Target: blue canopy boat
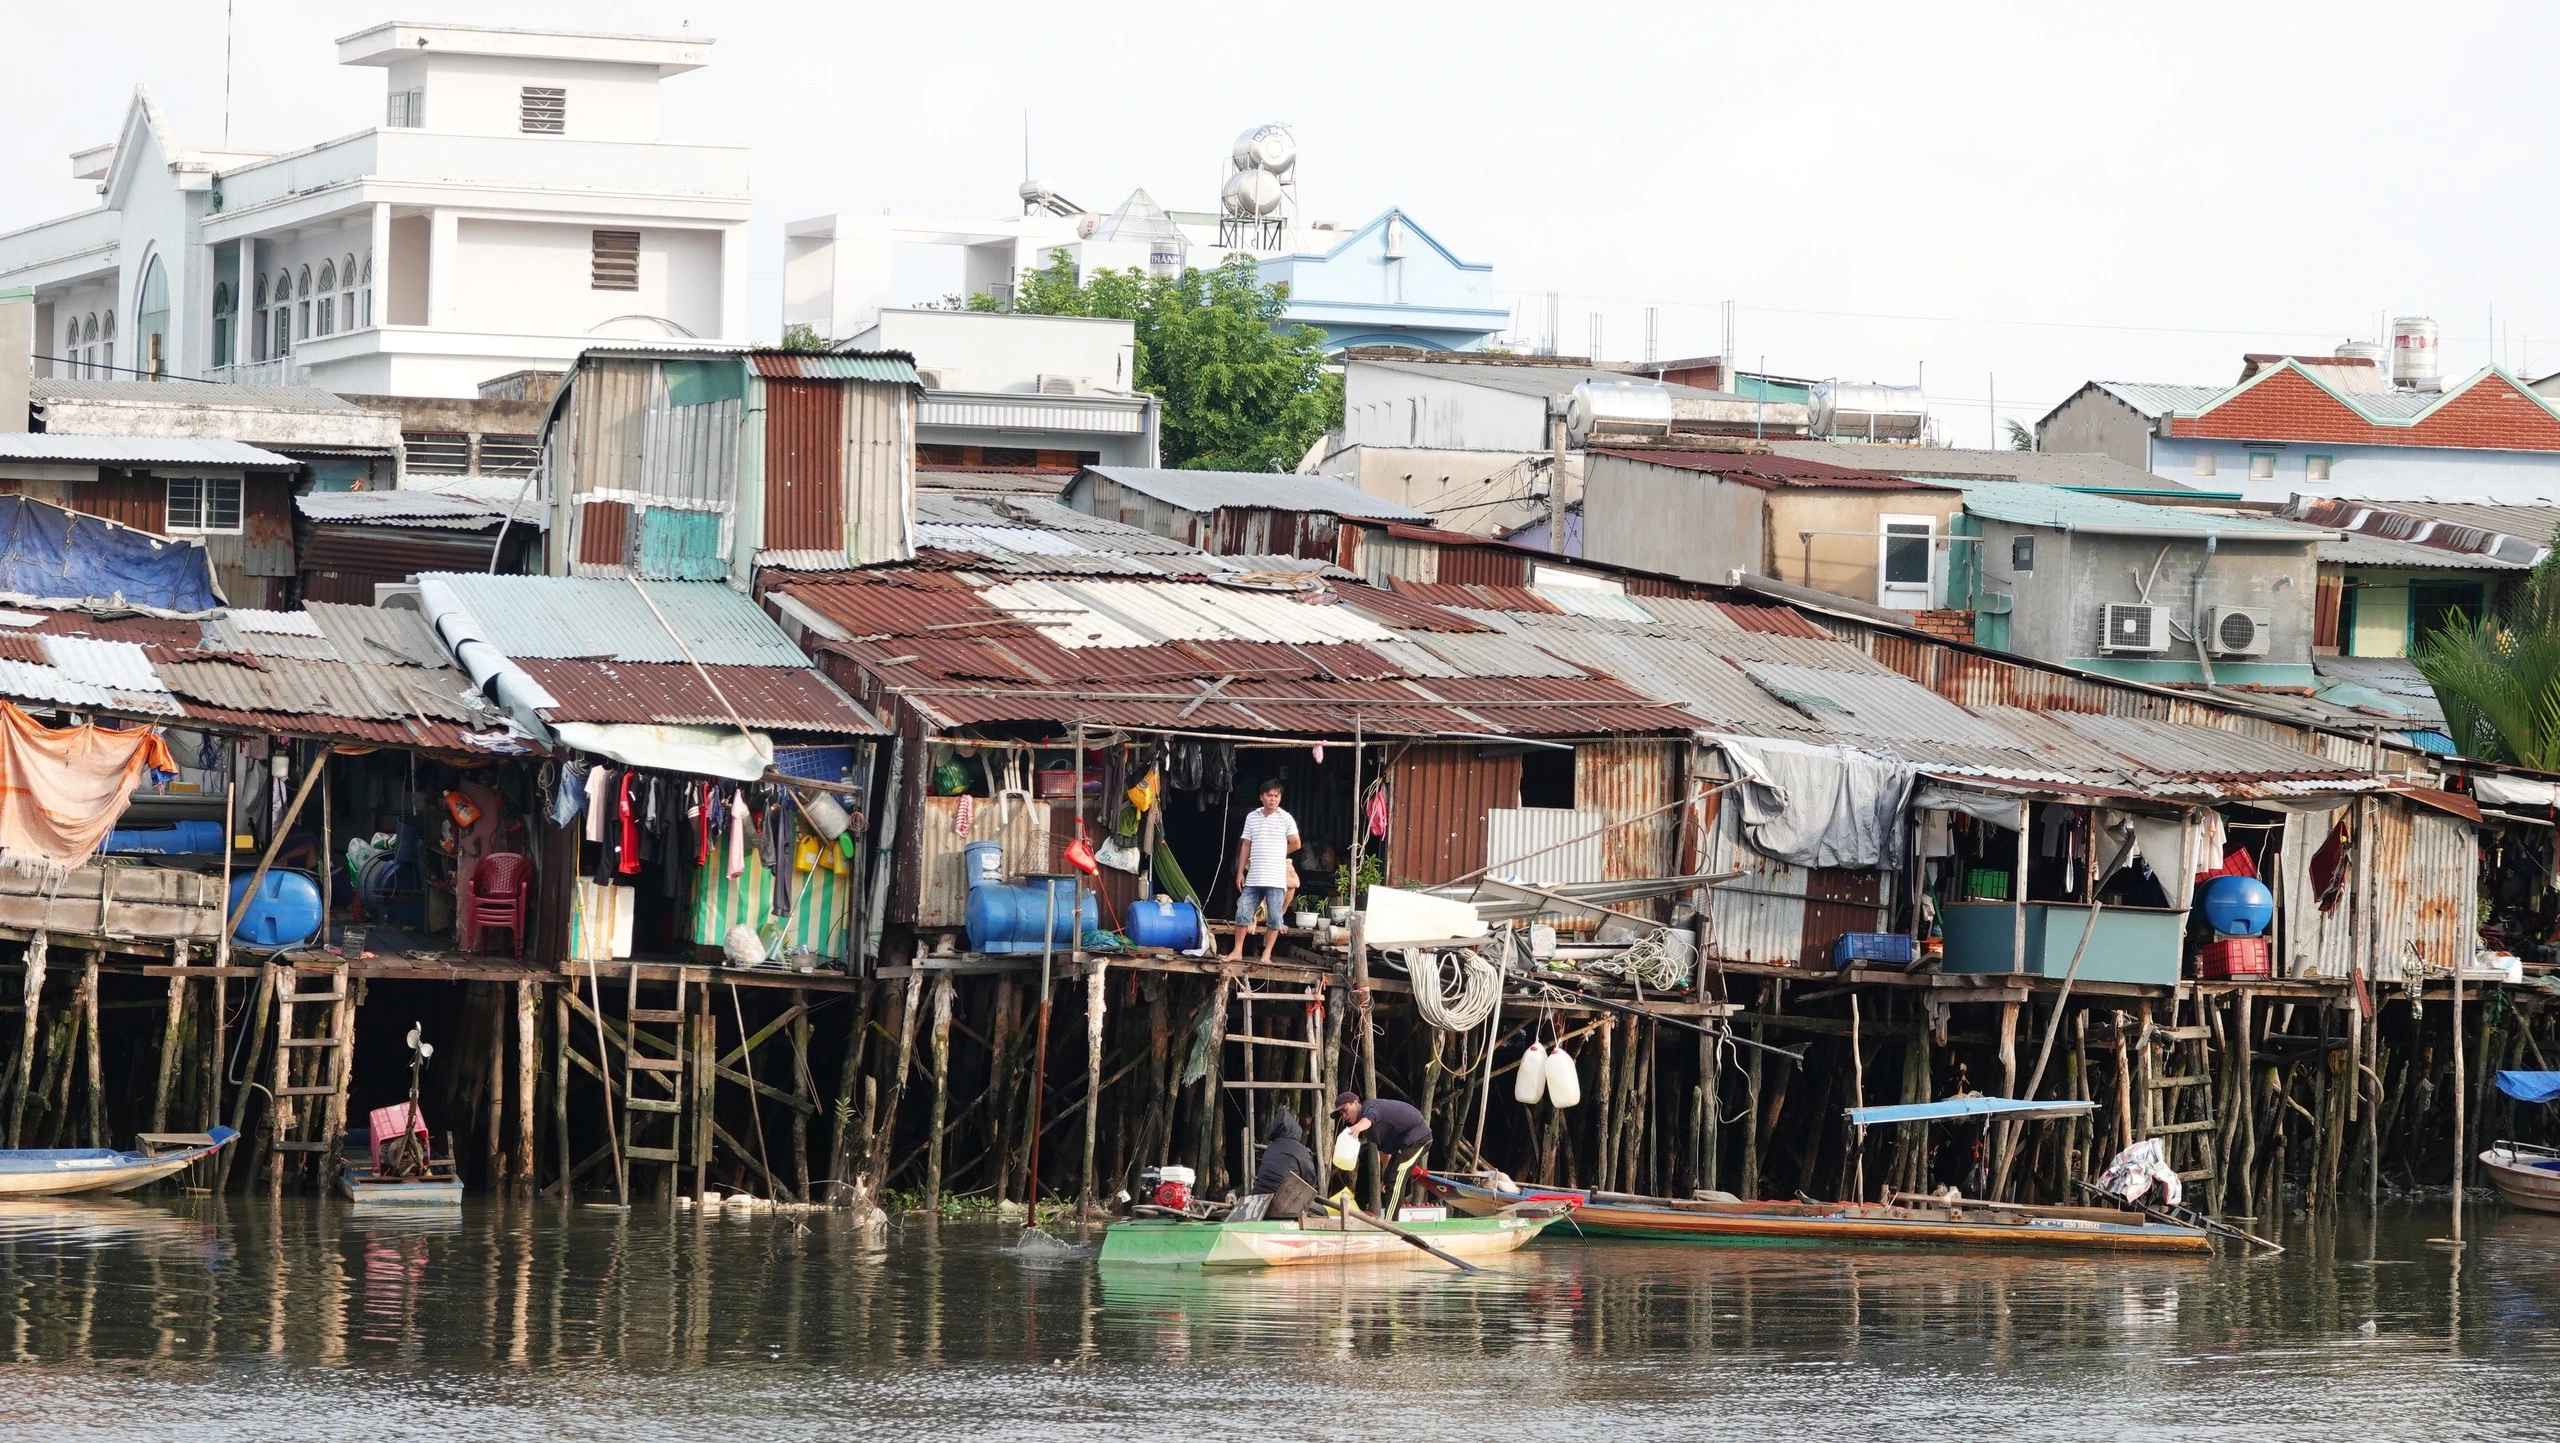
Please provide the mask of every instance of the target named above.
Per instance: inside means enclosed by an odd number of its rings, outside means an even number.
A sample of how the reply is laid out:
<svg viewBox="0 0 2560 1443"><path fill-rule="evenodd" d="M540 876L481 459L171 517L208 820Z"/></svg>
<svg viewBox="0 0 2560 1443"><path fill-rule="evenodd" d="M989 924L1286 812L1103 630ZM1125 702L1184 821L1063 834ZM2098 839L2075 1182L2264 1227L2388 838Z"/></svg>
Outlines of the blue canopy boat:
<svg viewBox="0 0 2560 1443"><path fill-rule="evenodd" d="M0 1150L0 1197L31 1197L126 1192L175 1175L198 1161L216 1154L237 1136L232 1128L217 1126L203 1134L140 1134L138 1151L121 1151L105 1148Z"/></svg>

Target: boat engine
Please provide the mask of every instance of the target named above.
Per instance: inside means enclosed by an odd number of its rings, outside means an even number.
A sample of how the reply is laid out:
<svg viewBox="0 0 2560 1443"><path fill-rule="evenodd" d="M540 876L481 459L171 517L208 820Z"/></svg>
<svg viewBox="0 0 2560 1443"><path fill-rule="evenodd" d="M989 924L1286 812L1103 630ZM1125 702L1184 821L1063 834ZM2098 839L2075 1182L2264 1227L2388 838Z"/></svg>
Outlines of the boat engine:
<svg viewBox="0 0 2560 1443"><path fill-rule="evenodd" d="M1140 1180L1151 1203L1157 1207L1176 1212L1188 1211L1191 1201L1191 1187L1196 1177L1192 1168L1176 1165L1161 1165L1143 1170Z"/></svg>

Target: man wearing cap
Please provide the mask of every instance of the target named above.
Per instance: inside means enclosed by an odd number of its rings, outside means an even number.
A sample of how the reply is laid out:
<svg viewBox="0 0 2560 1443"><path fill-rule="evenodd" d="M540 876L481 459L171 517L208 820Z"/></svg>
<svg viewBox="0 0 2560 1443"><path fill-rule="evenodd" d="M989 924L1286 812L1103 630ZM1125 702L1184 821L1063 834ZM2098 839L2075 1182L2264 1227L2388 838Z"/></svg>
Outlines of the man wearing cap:
<svg viewBox="0 0 2560 1443"><path fill-rule="evenodd" d="M1412 1105L1392 1098L1361 1099L1356 1092L1345 1091L1336 1098L1335 1109L1338 1127L1344 1132L1363 1138L1380 1156L1382 1167L1381 1187L1386 1190L1384 1213L1391 1217L1397 1207L1406 1175L1422 1165L1432 1136L1426 1117Z"/></svg>

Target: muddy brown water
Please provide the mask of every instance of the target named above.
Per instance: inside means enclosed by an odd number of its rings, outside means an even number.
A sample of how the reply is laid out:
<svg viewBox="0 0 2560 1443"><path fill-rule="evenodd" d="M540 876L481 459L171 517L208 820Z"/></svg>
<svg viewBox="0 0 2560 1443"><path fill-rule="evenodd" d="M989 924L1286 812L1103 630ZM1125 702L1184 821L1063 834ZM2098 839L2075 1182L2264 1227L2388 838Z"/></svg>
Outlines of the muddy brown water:
<svg viewBox="0 0 2560 1443"><path fill-rule="evenodd" d="M1435 1265L1212 1278L1106 1271L1073 1249L1015 1249L1011 1227L906 1220L873 1247L834 1215L701 1218L688 1213L474 1202L450 1218L371 1217L329 1202L185 1201L0 1204L0 1438L241 1440L1219 1438L2283 1439L2560 1438L2560 1221L2475 1210L2461 1263L2425 1242L2445 1229L2441 1203L2288 1231L2285 1257L2199 1260L1718 1248L1553 1238L1468 1279Z"/></svg>

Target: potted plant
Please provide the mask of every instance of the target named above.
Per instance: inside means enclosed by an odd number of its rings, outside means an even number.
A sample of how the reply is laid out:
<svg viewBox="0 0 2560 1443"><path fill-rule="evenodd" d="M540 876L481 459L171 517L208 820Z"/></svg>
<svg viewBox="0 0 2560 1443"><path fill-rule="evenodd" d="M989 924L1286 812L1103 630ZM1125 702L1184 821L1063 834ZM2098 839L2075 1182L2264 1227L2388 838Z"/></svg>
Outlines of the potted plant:
<svg viewBox="0 0 2560 1443"><path fill-rule="evenodd" d="M1350 913L1358 907L1360 898L1368 887L1383 882L1383 865L1378 855L1373 852L1363 856L1355 877L1353 869L1347 866L1336 869L1335 888L1329 911L1331 920L1338 925L1347 923Z"/></svg>

